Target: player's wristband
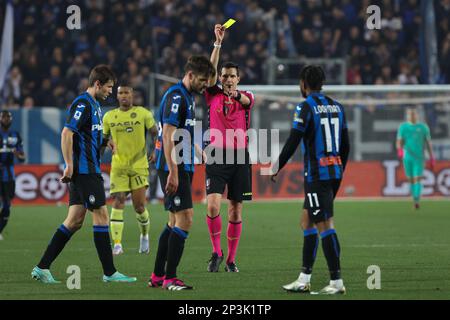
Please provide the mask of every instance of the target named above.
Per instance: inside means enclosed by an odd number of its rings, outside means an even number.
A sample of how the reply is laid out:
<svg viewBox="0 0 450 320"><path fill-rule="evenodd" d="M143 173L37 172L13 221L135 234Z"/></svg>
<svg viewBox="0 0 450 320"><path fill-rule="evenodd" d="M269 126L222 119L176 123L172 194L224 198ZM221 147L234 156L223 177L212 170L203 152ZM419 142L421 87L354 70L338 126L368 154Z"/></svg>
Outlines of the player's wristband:
<svg viewBox="0 0 450 320"><path fill-rule="evenodd" d="M401 148L397 150L397 154L399 159L402 159L404 155L404 152L402 148Z"/></svg>
<svg viewBox="0 0 450 320"><path fill-rule="evenodd" d="M221 48L221 44L218 44L214 43L214 47L217 48Z"/></svg>

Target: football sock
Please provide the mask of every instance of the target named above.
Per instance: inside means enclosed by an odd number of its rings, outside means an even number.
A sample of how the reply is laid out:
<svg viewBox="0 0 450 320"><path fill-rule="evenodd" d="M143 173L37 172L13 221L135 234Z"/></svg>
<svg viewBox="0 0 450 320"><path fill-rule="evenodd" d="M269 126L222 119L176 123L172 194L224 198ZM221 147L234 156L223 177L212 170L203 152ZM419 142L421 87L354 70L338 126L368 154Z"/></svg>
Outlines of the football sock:
<svg viewBox="0 0 450 320"><path fill-rule="evenodd" d="M138 222L139 230L140 228L141 235L145 236L148 235L149 230L150 226L149 218L149 214L147 210L146 208L145 210L142 214L136 213L136 217Z"/></svg>
<svg viewBox="0 0 450 320"><path fill-rule="evenodd" d="M304 231L303 254L303 260L302 273L307 274L311 274L317 251L319 242L318 232L316 228L309 229L305 230Z"/></svg>
<svg viewBox="0 0 450 320"><path fill-rule="evenodd" d="M57 257L61 252L66 244L70 239L73 233L68 229L67 229L62 223L56 231L38 265L37 266L41 269L49 269L51 264Z"/></svg>
<svg viewBox="0 0 450 320"><path fill-rule="evenodd" d="M166 266L168 247L169 237L172 232L172 228L168 225L166 225L159 238L158 248L155 261L154 274L159 277L161 277L165 275L165 264Z"/></svg>
<svg viewBox="0 0 450 320"><path fill-rule="evenodd" d="M419 182L412 184L412 195L415 202L419 202L421 194L422 188L422 184Z"/></svg>
<svg viewBox="0 0 450 320"><path fill-rule="evenodd" d="M176 278L176 270L181 258L184 249L185 241L188 236L188 232L181 229L177 227L174 227L169 237L168 246L167 262L166 271L166 279Z"/></svg>
<svg viewBox="0 0 450 320"><path fill-rule="evenodd" d="M122 240L123 228L124 228L123 215L123 209L118 209L112 208L111 213L110 225L111 227L111 236L114 242L114 244L120 244Z"/></svg>
<svg viewBox="0 0 450 320"><path fill-rule="evenodd" d="M104 275L109 276L113 274L117 271L114 266L109 233L109 226L97 226L93 225L94 235L94 242L97 250L98 256L101 262L103 270Z"/></svg>
<svg viewBox="0 0 450 320"><path fill-rule="evenodd" d="M221 219L220 214L219 215L213 218L207 215L206 220L208 227L209 232L211 241L213 248L213 252L217 253L220 256L222 256L221 243L221 235L222 223Z"/></svg>
<svg viewBox="0 0 450 320"><path fill-rule="evenodd" d="M8 202L4 202L3 205L3 207L0 213L0 235L6 226L8 222L10 214L10 203Z"/></svg>
<svg viewBox="0 0 450 320"><path fill-rule="evenodd" d="M231 220L228 224L227 232L228 246L228 253L226 263L230 263L235 262L235 258L240 238L242 229L242 221L236 222L231 222Z"/></svg>
<svg viewBox="0 0 450 320"><path fill-rule="evenodd" d="M329 271L331 280L337 280L341 278L340 269L340 247L336 232L334 229L330 229L325 231L320 234L322 241L322 246L325 257L327 261Z"/></svg>

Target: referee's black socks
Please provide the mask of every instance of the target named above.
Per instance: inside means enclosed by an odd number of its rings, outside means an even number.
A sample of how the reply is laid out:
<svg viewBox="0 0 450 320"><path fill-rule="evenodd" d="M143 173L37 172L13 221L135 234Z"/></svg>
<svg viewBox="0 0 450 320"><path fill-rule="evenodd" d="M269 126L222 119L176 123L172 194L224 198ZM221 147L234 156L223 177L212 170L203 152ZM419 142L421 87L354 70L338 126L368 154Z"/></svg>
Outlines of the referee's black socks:
<svg viewBox="0 0 450 320"><path fill-rule="evenodd" d="M66 244L70 239L73 233L68 229L67 229L62 223L55 233L48 246L38 265L37 266L41 269L49 269L52 263L62 251Z"/></svg>
<svg viewBox="0 0 450 320"><path fill-rule="evenodd" d="M172 228L167 224L164 229L161 233L159 239L158 248L155 261L154 273L156 276L161 277L165 275L165 268L167 259L168 249L169 238L171 233L172 233Z"/></svg>
<svg viewBox="0 0 450 320"><path fill-rule="evenodd" d="M341 279L340 268L340 246L335 229L330 229L325 231L320 234L322 241L322 246L325 257L327 261L329 271L331 280L336 280Z"/></svg>
<svg viewBox="0 0 450 320"><path fill-rule="evenodd" d="M177 227L173 227L171 233L169 237L168 246L168 250L166 272L166 279L176 278L176 270L181 258L184 249L185 241L188 235L188 232L181 229Z"/></svg>
<svg viewBox="0 0 450 320"><path fill-rule="evenodd" d="M94 230L94 241L97 251L100 260L103 268L104 275L109 276L113 274L117 271L114 266L109 231L109 226L95 226L95 224L93 228Z"/></svg>

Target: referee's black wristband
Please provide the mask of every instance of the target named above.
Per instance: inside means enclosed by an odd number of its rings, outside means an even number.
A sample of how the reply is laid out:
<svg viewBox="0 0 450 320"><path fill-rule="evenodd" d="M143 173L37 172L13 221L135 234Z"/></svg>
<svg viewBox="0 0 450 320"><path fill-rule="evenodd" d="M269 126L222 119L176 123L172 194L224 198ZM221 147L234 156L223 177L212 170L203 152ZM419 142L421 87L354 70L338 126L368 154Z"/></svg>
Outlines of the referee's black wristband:
<svg viewBox="0 0 450 320"><path fill-rule="evenodd" d="M237 91L237 95L235 99L238 101L240 101L242 95L241 95L240 91Z"/></svg>

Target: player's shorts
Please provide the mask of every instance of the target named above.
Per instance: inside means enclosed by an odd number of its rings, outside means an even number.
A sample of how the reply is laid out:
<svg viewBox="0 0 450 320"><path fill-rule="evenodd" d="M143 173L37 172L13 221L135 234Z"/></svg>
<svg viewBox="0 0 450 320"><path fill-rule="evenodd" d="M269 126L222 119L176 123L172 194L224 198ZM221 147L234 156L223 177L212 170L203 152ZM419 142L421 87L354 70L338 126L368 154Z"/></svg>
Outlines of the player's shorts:
<svg viewBox="0 0 450 320"><path fill-rule="evenodd" d="M15 195L15 181L13 180L9 180L11 181L1 181L0 184L0 194L1 198L5 201L9 201L13 199Z"/></svg>
<svg viewBox="0 0 450 320"><path fill-rule="evenodd" d="M105 205L105 198L104 181L101 174L80 174L78 175L74 175L69 185L69 206L76 205L82 205L86 208L91 211L99 208Z"/></svg>
<svg viewBox="0 0 450 320"><path fill-rule="evenodd" d="M419 177L423 176L424 166L424 161L415 159L410 157L405 157L403 160L405 174L408 178L412 178Z"/></svg>
<svg viewBox="0 0 450 320"><path fill-rule="evenodd" d="M149 185L148 180L149 173L148 169L144 168L140 169L126 169L112 168L110 174L110 193L112 194L122 192L128 192L146 187Z"/></svg>
<svg viewBox="0 0 450 320"><path fill-rule="evenodd" d="M304 186L305 196L304 205L304 209L308 210L308 215L310 219L313 223L317 223L326 221L334 215L333 209L333 205L334 199L339 189L340 184L341 180L333 179L335 180L319 181L309 183L305 181Z"/></svg>
<svg viewBox="0 0 450 320"><path fill-rule="evenodd" d="M223 194L227 185L228 192L227 199L239 202L252 200L252 171L249 154L247 150L245 150L245 163L241 164L237 164L237 154L234 155L234 164L226 164L225 160L226 156L225 151L223 152L224 158L222 164L213 163L206 165L206 190L207 194ZM214 150L211 154L214 155Z"/></svg>
<svg viewBox="0 0 450 320"><path fill-rule="evenodd" d="M193 173L184 171L178 166L178 178L179 182L178 187L176 193L172 195L168 195L165 190L169 173L168 171L158 170L158 174L160 181L162 190L164 194L164 203L165 209L173 213L178 212L184 210L193 208L192 193L192 186Z"/></svg>

